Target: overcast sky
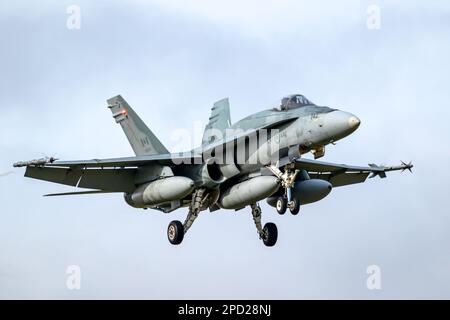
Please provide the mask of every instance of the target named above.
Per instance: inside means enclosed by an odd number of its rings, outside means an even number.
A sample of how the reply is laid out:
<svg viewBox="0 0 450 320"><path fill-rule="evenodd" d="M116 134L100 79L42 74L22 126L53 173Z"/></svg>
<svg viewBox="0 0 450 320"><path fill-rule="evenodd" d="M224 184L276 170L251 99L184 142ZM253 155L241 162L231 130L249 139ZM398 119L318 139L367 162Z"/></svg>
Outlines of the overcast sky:
<svg viewBox="0 0 450 320"><path fill-rule="evenodd" d="M193 299L406 298L450 298L450 265L449 153L450 4L446 1L312 1L158 1L50 1L2 1L0 5L0 88L1 92L0 161L0 298L83 298ZM414 174L394 172L385 179L374 178L363 184L335 189L323 201L302 207L299 216L281 215L263 202L263 221L278 224L279 236L276 248L266 248L258 238L249 210L202 212L180 246L170 246L165 233L170 220L185 220L186 208L168 215L129 208L120 194L76 197L42 198L45 193L72 191L69 187L23 178L24 169L12 169L12 162L54 155L64 160L132 156L132 149L106 107L106 99L121 93L169 149L176 147L175 133L184 130L192 132L208 119L213 101L230 97L232 122L268 107L288 93L302 93L316 103L356 113L363 123L353 135L328 148L324 160L358 165L393 164L413 160ZM70 264L81 267L81 290L68 290L66 269ZM381 270L381 290L368 290L366 268L376 264ZM67 29L67 6L74 4L81 8L81 29ZM367 28L368 6L376 4L380 10L380 29ZM201 132L192 138L197 145L201 140Z"/></svg>

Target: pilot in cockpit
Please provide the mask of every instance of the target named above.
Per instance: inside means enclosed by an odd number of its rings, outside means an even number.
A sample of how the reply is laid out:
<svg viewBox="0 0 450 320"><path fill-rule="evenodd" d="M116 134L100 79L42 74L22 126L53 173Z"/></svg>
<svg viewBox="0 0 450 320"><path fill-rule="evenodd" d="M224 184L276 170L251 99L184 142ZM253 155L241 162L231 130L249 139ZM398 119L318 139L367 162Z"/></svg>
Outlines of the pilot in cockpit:
<svg viewBox="0 0 450 320"><path fill-rule="evenodd" d="M281 104L279 108L280 111L284 111L292 109L309 105L315 105L305 97L303 95L295 94L297 95L293 95L285 97L281 100Z"/></svg>

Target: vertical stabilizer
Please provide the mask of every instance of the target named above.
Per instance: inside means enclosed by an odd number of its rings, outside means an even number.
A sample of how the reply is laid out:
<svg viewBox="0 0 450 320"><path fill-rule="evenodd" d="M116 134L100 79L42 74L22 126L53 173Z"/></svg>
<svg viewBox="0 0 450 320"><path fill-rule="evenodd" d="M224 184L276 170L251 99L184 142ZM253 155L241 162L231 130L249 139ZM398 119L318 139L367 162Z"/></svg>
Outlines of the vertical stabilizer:
<svg viewBox="0 0 450 320"><path fill-rule="evenodd" d="M137 156L144 155L150 155L165 154L169 152L159 140L122 97L119 95L108 100L107 99L108 106L112 111L114 119L120 124L134 151Z"/></svg>
<svg viewBox="0 0 450 320"><path fill-rule="evenodd" d="M202 141L202 145L206 145L212 143L217 140L225 137L225 131L231 126L230 109L228 97L221 100L214 103L209 121L205 129Z"/></svg>

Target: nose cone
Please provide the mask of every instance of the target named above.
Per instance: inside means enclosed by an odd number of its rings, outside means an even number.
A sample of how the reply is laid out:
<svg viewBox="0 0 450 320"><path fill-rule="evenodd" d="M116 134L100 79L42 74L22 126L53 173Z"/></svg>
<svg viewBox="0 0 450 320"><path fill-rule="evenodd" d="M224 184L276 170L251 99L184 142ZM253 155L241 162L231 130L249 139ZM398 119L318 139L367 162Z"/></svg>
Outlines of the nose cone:
<svg viewBox="0 0 450 320"><path fill-rule="evenodd" d="M359 126L361 122L359 118L353 115L348 118L348 124L350 129L356 130Z"/></svg>
<svg viewBox="0 0 450 320"><path fill-rule="evenodd" d="M328 113L325 119L325 126L329 136L333 140L337 140L345 137L349 135L355 131L359 126L361 122L358 117L350 113L338 110Z"/></svg>

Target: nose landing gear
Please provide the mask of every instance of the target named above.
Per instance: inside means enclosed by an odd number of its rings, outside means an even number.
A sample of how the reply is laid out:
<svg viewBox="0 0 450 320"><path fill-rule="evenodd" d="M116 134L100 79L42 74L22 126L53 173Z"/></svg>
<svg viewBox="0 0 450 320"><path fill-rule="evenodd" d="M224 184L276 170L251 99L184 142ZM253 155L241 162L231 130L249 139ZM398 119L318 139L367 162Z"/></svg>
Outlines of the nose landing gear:
<svg viewBox="0 0 450 320"><path fill-rule="evenodd" d="M283 215L286 211L288 207L292 215L298 215L300 208L299 200L292 196L292 190L298 174L301 171L297 169L295 170L288 165L285 168L285 172L283 172L277 167L279 166L268 166L268 169L271 170L274 175L280 179L282 188L284 188L284 195L278 198L276 204L276 209L278 213Z"/></svg>

